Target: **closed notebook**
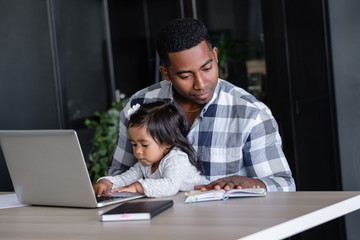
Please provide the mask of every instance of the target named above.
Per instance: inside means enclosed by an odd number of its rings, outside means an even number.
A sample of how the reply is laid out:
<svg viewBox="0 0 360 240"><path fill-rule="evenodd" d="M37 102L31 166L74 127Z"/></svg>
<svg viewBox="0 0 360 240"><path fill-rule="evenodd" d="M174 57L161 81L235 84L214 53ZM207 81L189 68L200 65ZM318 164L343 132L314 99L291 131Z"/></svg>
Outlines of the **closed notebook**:
<svg viewBox="0 0 360 240"><path fill-rule="evenodd" d="M173 200L160 200L158 201L148 201L130 202L122 204L117 207L106 212L102 216L102 221L116 221L139 220L148 220L152 218L160 213L173 206Z"/></svg>
<svg viewBox="0 0 360 240"><path fill-rule="evenodd" d="M206 201L225 200L229 198L236 197L263 197L267 195L266 189L262 188L248 188L246 189L232 189L228 191L224 190L225 189L217 190L212 190L203 192L201 191L191 191L186 193L187 199L186 197L185 203L189 203Z"/></svg>

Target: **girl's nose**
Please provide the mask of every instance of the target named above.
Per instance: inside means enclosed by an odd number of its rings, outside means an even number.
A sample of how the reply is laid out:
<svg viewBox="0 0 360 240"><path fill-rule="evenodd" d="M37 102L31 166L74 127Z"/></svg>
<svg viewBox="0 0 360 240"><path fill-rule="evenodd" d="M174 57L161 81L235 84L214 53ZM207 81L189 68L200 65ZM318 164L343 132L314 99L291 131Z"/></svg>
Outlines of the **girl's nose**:
<svg viewBox="0 0 360 240"><path fill-rule="evenodd" d="M142 149L139 147L137 147L135 151L135 152L137 155L141 155L142 153Z"/></svg>

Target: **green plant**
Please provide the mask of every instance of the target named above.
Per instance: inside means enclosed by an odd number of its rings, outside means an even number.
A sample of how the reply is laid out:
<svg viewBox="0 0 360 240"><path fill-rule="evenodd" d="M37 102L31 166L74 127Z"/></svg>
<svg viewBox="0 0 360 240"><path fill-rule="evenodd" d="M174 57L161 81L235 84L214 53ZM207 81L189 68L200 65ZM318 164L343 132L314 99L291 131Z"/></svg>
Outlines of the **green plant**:
<svg viewBox="0 0 360 240"><path fill-rule="evenodd" d="M242 47L247 46L247 42L245 41L236 40L232 39L229 35L223 35L216 45L218 49L219 71L220 77L224 79L228 79L230 69L231 69L236 72L238 68L238 63L239 59L247 60L247 56L245 52L243 51L237 50Z"/></svg>
<svg viewBox="0 0 360 240"><path fill-rule="evenodd" d="M90 177L94 184L98 178L107 175L107 170L111 162L113 153L117 138L118 127L119 121L119 114L122 109L128 101L128 99L124 99L119 102L112 103L112 107L106 111L101 113L96 111L94 119L85 119L85 125L89 128L95 130L94 135L92 142L93 145L88 157L87 166Z"/></svg>

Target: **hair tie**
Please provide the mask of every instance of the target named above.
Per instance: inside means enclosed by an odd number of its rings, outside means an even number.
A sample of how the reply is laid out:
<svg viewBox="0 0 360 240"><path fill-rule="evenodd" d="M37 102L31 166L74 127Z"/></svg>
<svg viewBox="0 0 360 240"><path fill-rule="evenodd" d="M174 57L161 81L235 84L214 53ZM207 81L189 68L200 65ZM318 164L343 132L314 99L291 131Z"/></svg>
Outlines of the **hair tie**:
<svg viewBox="0 0 360 240"><path fill-rule="evenodd" d="M140 107L141 106L138 102L137 104L132 106L127 112L126 117L129 121L131 116L131 115L137 111Z"/></svg>

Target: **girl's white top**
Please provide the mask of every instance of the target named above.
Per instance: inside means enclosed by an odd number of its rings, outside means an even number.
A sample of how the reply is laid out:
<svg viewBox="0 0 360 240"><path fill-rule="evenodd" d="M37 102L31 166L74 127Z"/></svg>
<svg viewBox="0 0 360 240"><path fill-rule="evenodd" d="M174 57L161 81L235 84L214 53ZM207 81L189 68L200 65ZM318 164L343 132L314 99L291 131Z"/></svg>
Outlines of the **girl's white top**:
<svg viewBox="0 0 360 240"><path fill-rule="evenodd" d="M179 191L187 191L194 190L194 186L197 185L207 184L210 182L189 162L188 155L177 148L173 148L160 162L158 169L153 173L151 173L151 166L146 166L138 162L127 171L119 175L102 177L98 181L102 179L107 179L113 183L113 188L121 187L129 185L137 181L141 182L145 195L149 197L162 197L175 195Z"/></svg>

